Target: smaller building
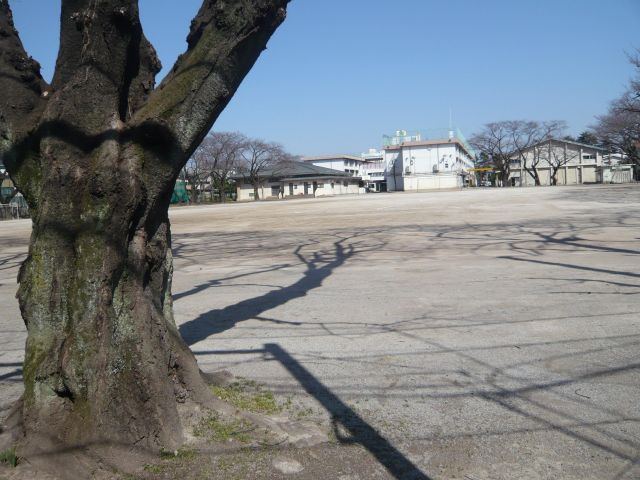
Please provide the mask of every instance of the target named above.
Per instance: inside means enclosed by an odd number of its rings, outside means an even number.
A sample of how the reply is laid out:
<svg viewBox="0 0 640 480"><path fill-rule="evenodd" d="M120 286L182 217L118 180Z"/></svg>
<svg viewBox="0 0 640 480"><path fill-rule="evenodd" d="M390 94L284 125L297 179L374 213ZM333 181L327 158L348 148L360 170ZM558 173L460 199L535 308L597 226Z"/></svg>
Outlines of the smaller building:
<svg viewBox="0 0 640 480"><path fill-rule="evenodd" d="M590 183L596 183L603 175L598 176L598 172L605 163L604 158L608 151L604 148L563 139L549 139L531 146L524 153L524 159L514 155L511 161L510 183L514 186L535 186L535 181L533 177L527 170L535 166L541 185L552 185L554 176L558 185L566 185Z"/></svg>
<svg viewBox="0 0 640 480"><path fill-rule="evenodd" d="M349 155L337 154L339 155L328 155L303 157L301 160L306 163L310 163L317 166L338 171L343 172L355 177L362 177L365 161L360 157Z"/></svg>
<svg viewBox="0 0 640 480"><path fill-rule="evenodd" d="M360 157L352 155L344 154L316 156L303 157L302 161L306 163L310 163L314 165L350 174L352 176L361 178L367 191L386 191L386 184L384 176L384 153L372 148L366 153L362 153Z"/></svg>
<svg viewBox="0 0 640 480"><path fill-rule="evenodd" d="M358 194L364 192L363 183L361 177L353 175L349 172L339 171L304 162L292 162L281 167L264 171L260 173L257 187L259 199L272 199L298 197L314 197L350 194ZM234 175L232 178L236 183L238 201L244 201L255 200L255 187L244 175Z"/></svg>
<svg viewBox="0 0 640 480"><path fill-rule="evenodd" d="M609 165L605 164L597 168L596 175L596 179L597 183L613 184L626 183L631 183L633 180L633 166L629 164L619 164Z"/></svg>

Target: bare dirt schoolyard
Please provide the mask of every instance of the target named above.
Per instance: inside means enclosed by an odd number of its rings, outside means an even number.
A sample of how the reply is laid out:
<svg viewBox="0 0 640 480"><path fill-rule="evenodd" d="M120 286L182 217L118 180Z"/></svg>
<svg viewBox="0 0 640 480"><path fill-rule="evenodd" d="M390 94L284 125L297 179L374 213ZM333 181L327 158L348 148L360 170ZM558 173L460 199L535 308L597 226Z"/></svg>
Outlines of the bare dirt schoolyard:
<svg viewBox="0 0 640 480"><path fill-rule="evenodd" d="M422 478L482 480L494 479L640 479L640 187L633 185L512 189L483 189L415 194L370 194L356 197L176 208L171 211L175 268L173 289L177 324L206 373L226 368L233 375L262 383L281 405L296 404L296 414L320 423L330 432L331 443L310 449L271 451L213 465L209 478ZM17 269L27 250L30 221L0 222L0 418L21 392L21 370L25 333L15 297ZM156 468L158 479L172 475Z"/></svg>

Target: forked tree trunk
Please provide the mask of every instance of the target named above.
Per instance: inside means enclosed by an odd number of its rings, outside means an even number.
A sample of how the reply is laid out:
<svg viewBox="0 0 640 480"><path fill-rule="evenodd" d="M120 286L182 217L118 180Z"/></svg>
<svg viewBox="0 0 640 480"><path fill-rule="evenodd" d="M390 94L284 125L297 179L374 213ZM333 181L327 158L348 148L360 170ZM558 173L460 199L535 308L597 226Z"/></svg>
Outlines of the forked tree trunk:
<svg viewBox="0 0 640 480"><path fill-rule="evenodd" d="M168 206L177 175L238 87L283 18L287 0L206 0L192 23L188 49L159 87L154 90L154 77L160 67L154 51L142 33L136 0L62 0L60 52L52 85L47 85L40 76L39 67L25 52L14 27L7 0L0 2L0 155L33 211L33 229L28 256L19 273L19 303L28 334L24 364L25 389L22 412L27 440L36 438L69 445L103 441L151 447L178 445L183 435L180 404L206 402L208 395L193 355L176 330L172 314L171 287L172 268Z"/></svg>
<svg viewBox="0 0 640 480"><path fill-rule="evenodd" d="M535 166L530 168L525 166L525 170L528 175L534 180L534 185L536 186L540 186L541 184L538 172L536 167Z"/></svg>
<svg viewBox="0 0 640 480"><path fill-rule="evenodd" d="M206 391L193 356L180 336L172 319L170 233L167 212L172 182L168 178L162 190L150 193L140 175L145 156L134 142L123 145L115 143L83 159L60 143L50 150L55 169L47 169L43 186L47 198L36 207L29 255L20 272L19 303L28 332L24 370L24 421L27 431L73 443L84 443L106 438L117 443L172 446L180 441L182 432L177 403L202 399ZM101 166L94 164L99 157Z"/></svg>

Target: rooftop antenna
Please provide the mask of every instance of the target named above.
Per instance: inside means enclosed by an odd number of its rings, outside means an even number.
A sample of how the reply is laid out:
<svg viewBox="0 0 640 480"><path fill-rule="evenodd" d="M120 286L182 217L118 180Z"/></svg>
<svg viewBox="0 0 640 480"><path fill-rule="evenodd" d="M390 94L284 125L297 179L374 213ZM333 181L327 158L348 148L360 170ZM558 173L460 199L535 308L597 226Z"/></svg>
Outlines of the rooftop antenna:
<svg viewBox="0 0 640 480"><path fill-rule="evenodd" d="M453 132L452 123L452 110L453 109L449 108L449 140L452 140L454 136Z"/></svg>

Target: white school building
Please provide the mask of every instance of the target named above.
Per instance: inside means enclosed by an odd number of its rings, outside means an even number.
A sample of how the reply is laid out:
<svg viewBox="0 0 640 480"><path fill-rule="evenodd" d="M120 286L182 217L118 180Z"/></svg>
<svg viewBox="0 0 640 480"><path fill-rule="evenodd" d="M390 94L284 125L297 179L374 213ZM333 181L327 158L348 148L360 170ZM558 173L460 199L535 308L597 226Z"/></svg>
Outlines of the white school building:
<svg viewBox="0 0 640 480"><path fill-rule="evenodd" d="M469 172L473 167L474 152L459 131L449 130L444 138L427 139L420 133L410 135L405 130L398 130L394 136L386 136L384 149L385 175L388 191L417 191L437 189L459 188L465 186L470 180Z"/></svg>

